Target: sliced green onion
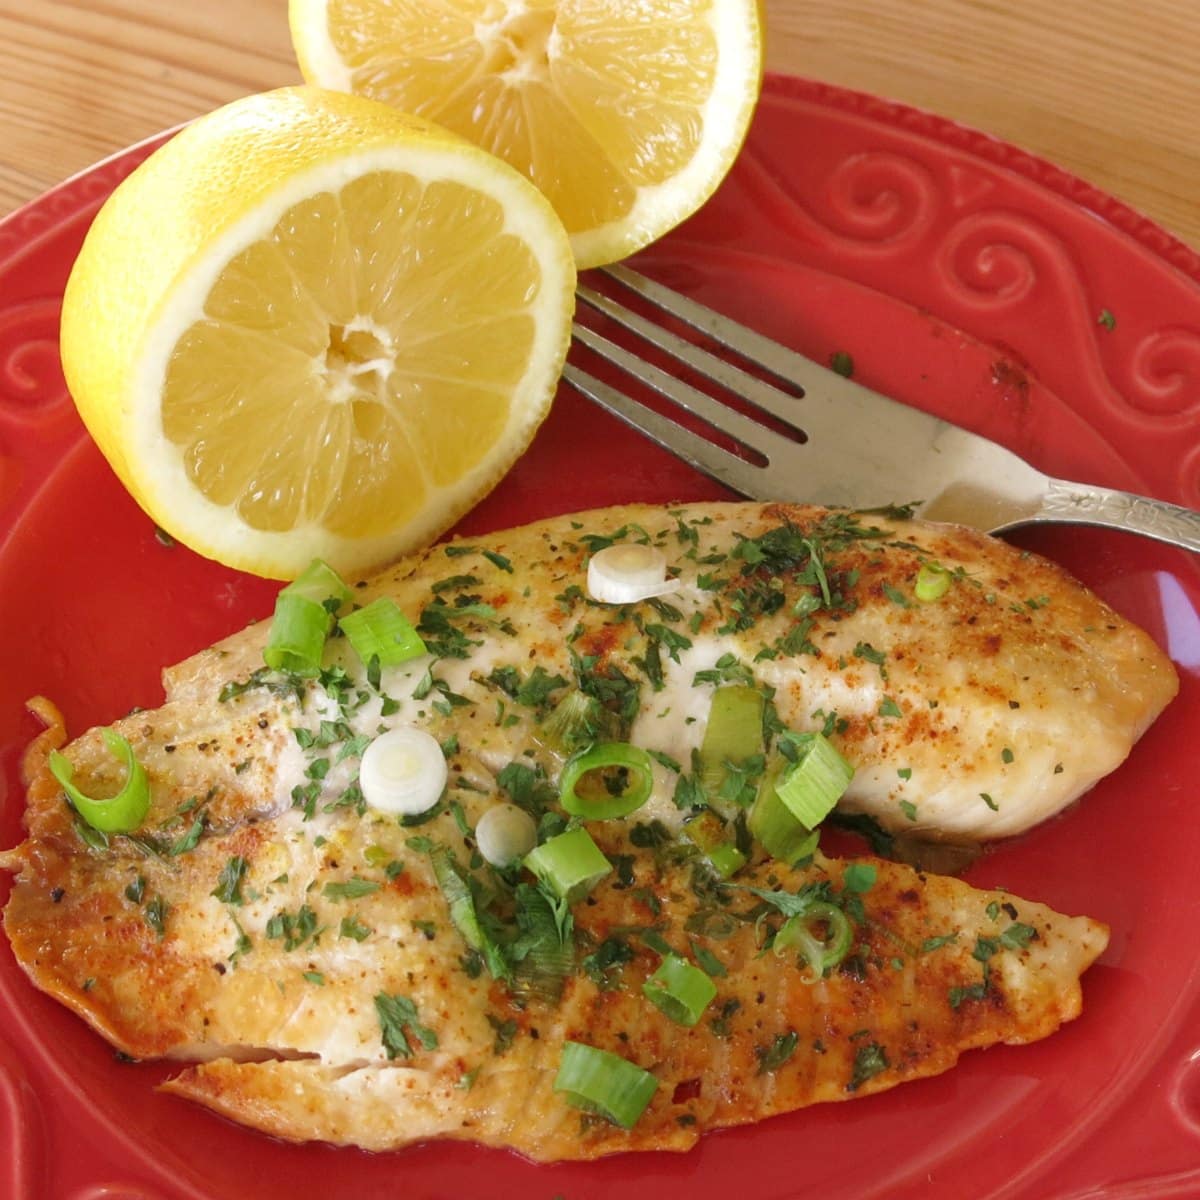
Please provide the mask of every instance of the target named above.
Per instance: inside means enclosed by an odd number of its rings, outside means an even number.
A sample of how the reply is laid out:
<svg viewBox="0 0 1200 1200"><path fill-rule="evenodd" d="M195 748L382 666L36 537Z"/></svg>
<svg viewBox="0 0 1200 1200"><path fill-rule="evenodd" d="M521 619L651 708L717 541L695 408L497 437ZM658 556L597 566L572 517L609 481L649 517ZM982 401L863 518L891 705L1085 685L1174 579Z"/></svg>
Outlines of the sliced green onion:
<svg viewBox="0 0 1200 1200"><path fill-rule="evenodd" d="M810 830L795 819L773 792L765 801L761 794L750 817L749 827L754 837L772 857L791 866L811 856L819 846L819 831Z"/></svg>
<svg viewBox="0 0 1200 1200"><path fill-rule="evenodd" d="M599 550L589 560L587 575L587 590L591 598L602 603L628 604L677 591L681 586L680 580L667 576L667 561L662 552L655 547L639 543L618 543Z"/></svg>
<svg viewBox="0 0 1200 1200"><path fill-rule="evenodd" d="M481 954L488 969L494 978L508 980L511 976L511 970L499 947L481 926L470 887L448 848L441 846L432 851L431 860L436 880L447 902L453 923L468 945Z"/></svg>
<svg viewBox="0 0 1200 1200"><path fill-rule="evenodd" d="M789 736L790 745L797 748L795 758L790 764L777 760L761 782L748 822L750 831L773 857L791 864L813 853L817 845L816 828L835 806L853 777L854 769L820 732Z"/></svg>
<svg viewBox="0 0 1200 1200"><path fill-rule="evenodd" d="M300 576L283 590L299 595L328 607L332 615L353 598L353 592L336 571L321 559L314 559Z"/></svg>
<svg viewBox="0 0 1200 1200"><path fill-rule="evenodd" d="M274 614L263 657L267 667L294 675L311 678L319 674L325 641L332 626L334 612L351 598L352 592L331 567L316 558L295 581L282 589L277 597Z"/></svg>
<svg viewBox="0 0 1200 1200"><path fill-rule="evenodd" d="M600 1114L626 1130L633 1126L649 1104L657 1088L657 1081L652 1074L616 1054L583 1043L565 1041L553 1088L564 1094L569 1104Z"/></svg>
<svg viewBox="0 0 1200 1200"><path fill-rule="evenodd" d="M616 728L616 721L597 699L576 688L567 692L540 724L535 737L544 747L563 759L599 741L610 740Z"/></svg>
<svg viewBox="0 0 1200 1200"><path fill-rule="evenodd" d="M362 662L367 665L375 657L383 667L399 664L427 653L427 648L417 631L390 597L379 597L371 603L344 616L339 621L339 626Z"/></svg>
<svg viewBox="0 0 1200 1200"><path fill-rule="evenodd" d="M104 728L101 733L109 752L121 759L126 773L125 783L112 798L93 798L86 795L72 783L73 767L69 760L57 750L51 750L48 761L49 769L82 819L91 827L105 833L129 833L139 828L150 806L150 791L145 771L137 759L129 742L113 730Z"/></svg>
<svg viewBox="0 0 1200 1200"><path fill-rule="evenodd" d="M705 810L685 824L682 829L684 836L701 850L720 878L729 878L747 862L746 856L730 838L726 825L717 814L709 810Z"/></svg>
<svg viewBox="0 0 1200 1200"><path fill-rule="evenodd" d="M781 954L792 949L798 949L811 969L810 981L815 982L822 978L825 971L841 963L851 949L853 934L850 923L844 912L836 906L823 901L814 901L806 910L791 917L780 928L773 942L774 953ZM813 928L823 923L827 931L822 938Z"/></svg>
<svg viewBox="0 0 1200 1200"><path fill-rule="evenodd" d="M525 856L524 865L541 880L560 898L572 902L591 891L598 881L612 871L612 866L586 830L579 826L551 838Z"/></svg>
<svg viewBox="0 0 1200 1200"><path fill-rule="evenodd" d="M645 751L626 743L602 743L571 759L564 768L560 780L560 803L568 813L585 818L603 820L625 816L637 810L649 799L653 789L653 762ZM615 795L606 789L601 795L599 787L592 787L586 796L580 795L577 789L587 776L594 772L611 771L615 769L629 771L632 776L622 790Z"/></svg>
<svg viewBox="0 0 1200 1200"><path fill-rule="evenodd" d="M492 865L503 869L522 858L536 846L537 832L536 823L530 815L513 803L497 803L483 813L476 825L474 834L479 851L485 860Z"/></svg>
<svg viewBox="0 0 1200 1200"><path fill-rule="evenodd" d="M706 856L715 871L721 878L726 879L732 876L746 864L747 856L732 843L724 843L706 852Z"/></svg>
<svg viewBox="0 0 1200 1200"><path fill-rule="evenodd" d="M643 984L643 994L676 1023L690 1027L696 1025L716 994L716 986L708 975L679 955L671 954L664 957L659 967Z"/></svg>
<svg viewBox="0 0 1200 1200"><path fill-rule="evenodd" d="M273 669L297 676L312 678L319 674L324 647L331 622L330 614L321 604L283 589L277 598L269 636L263 654L264 662Z"/></svg>
<svg viewBox="0 0 1200 1200"><path fill-rule="evenodd" d="M776 787L776 792L798 821L812 829L816 827L833 809L853 778L854 769L841 755L829 740L820 733L802 735L798 756L785 772Z"/></svg>
<svg viewBox="0 0 1200 1200"><path fill-rule="evenodd" d="M752 835L773 858L790 865L815 853L819 840L819 834L799 821L777 794L776 786L787 765L783 758L777 758L767 771L760 783L756 799L748 816L748 826Z"/></svg>
<svg viewBox="0 0 1200 1200"><path fill-rule="evenodd" d="M515 995L553 1005L560 999L566 979L574 973L576 968L572 923L555 910L563 903L553 901L541 887L522 882L518 884L514 892L515 914L519 935L509 948L509 953L516 963L515 977L510 986Z"/></svg>
<svg viewBox="0 0 1200 1200"><path fill-rule="evenodd" d="M950 571L937 562L930 561L922 564L919 570L914 588L914 593L917 599L924 602L930 602L938 600L949 590L952 579Z"/></svg>
<svg viewBox="0 0 1200 1200"><path fill-rule="evenodd" d="M737 764L763 751L762 721L764 700L758 689L744 685L729 685L717 688L713 695L708 719L699 753L701 783L709 797L719 796L729 772L725 764L731 762Z"/></svg>
<svg viewBox="0 0 1200 1200"><path fill-rule="evenodd" d="M414 726L398 726L377 736L363 752L359 770L359 784L366 802L372 808L402 816L415 816L432 808L442 796L448 777L448 766L440 744L430 733Z"/></svg>

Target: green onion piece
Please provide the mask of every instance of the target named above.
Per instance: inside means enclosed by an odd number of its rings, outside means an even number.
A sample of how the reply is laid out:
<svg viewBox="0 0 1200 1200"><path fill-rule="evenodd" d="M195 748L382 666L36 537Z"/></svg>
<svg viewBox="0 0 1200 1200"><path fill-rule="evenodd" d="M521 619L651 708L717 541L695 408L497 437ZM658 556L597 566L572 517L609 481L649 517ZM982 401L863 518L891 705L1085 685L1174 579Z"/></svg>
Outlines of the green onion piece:
<svg viewBox="0 0 1200 1200"><path fill-rule="evenodd" d="M690 1027L696 1025L716 994L716 986L708 975L679 955L671 954L664 957L659 967L643 984L643 994L672 1020L679 1024Z"/></svg>
<svg viewBox="0 0 1200 1200"><path fill-rule="evenodd" d="M273 621L263 655L266 665L275 670L298 676L311 678L319 675L324 647L331 621L328 611L321 604L283 589L277 597Z"/></svg>
<svg viewBox="0 0 1200 1200"><path fill-rule="evenodd" d="M516 963L514 978L509 985L513 995L551 1005L558 1004L566 979L575 972L575 952L572 923L568 918L565 922L555 910L564 902L551 900L540 887L522 882L517 885L514 896L518 937L509 947L509 953Z"/></svg>
<svg viewBox="0 0 1200 1200"><path fill-rule="evenodd" d="M362 662L368 665L372 658L377 658L381 666L392 666L426 654L427 647L413 626L390 597L380 597L369 604L346 615L339 620L339 626Z"/></svg>
<svg viewBox="0 0 1200 1200"><path fill-rule="evenodd" d="M48 764L51 772L82 819L91 827L105 833L129 833L139 828L150 806L150 791L144 768L137 760L130 743L120 734L107 728L100 731L110 753L122 760L126 773L125 783L112 798L98 799L89 797L72 784L73 768L69 760L55 749L50 752Z"/></svg>
<svg viewBox="0 0 1200 1200"><path fill-rule="evenodd" d="M353 596L350 590L336 573L323 561L316 559L295 581L282 589L277 598L271 627L263 655L267 667L294 675L311 678L319 675L325 641L331 628L334 612Z"/></svg>
<svg viewBox="0 0 1200 1200"><path fill-rule="evenodd" d="M612 870L612 866L585 829L578 827L552 837L529 853L524 860L524 866L545 883L560 898L572 902L591 891L595 884Z"/></svg>
<svg viewBox="0 0 1200 1200"><path fill-rule="evenodd" d="M562 773L559 786L561 806L570 814L590 819L603 820L625 816L637 810L649 799L653 788L653 763L646 752L627 743L602 743L569 760ZM590 773L615 770L627 770L633 777L626 780L612 780L626 784L617 794L595 787L585 797L578 794L578 787Z"/></svg>
<svg viewBox="0 0 1200 1200"><path fill-rule="evenodd" d="M709 716L699 753L700 781L708 796L719 796L728 774L726 763L740 764L746 759L762 752L762 721L764 702L762 694L755 688L744 685L729 685L717 688L713 695Z"/></svg>
<svg viewBox="0 0 1200 1200"><path fill-rule="evenodd" d="M922 563L919 570L914 588L914 593L917 599L924 602L936 601L944 595L950 588L952 577L948 569L933 561Z"/></svg>
<svg viewBox="0 0 1200 1200"><path fill-rule="evenodd" d="M730 878L746 864L748 857L731 842L716 847L706 853L706 857L716 873L723 879Z"/></svg>
<svg viewBox="0 0 1200 1200"><path fill-rule="evenodd" d="M452 922L469 946L481 954L488 969L494 978L508 980L511 976L510 968L499 947L481 926L470 887L447 847L441 846L432 851L431 859L435 877L448 905Z"/></svg>
<svg viewBox="0 0 1200 1200"><path fill-rule="evenodd" d="M353 592L334 569L322 560L314 559L301 575L283 590L296 594L320 604L328 609L332 615L353 598Z"/></svg>
<svg viewBox="0 0 1200 1200"><path fill-rule="evenodd" d="M709 809L687 822L682 829L684 836L701 850L720 878L729 878L747 862L746 856L728 836L727 827L720 817Z"/></svg>
<svg viewBox="0 0 1200 1200"><path fill-rule="evenodd" d="M616 1054L578 1042L565 1041L559 1067L553 1086L556 1091L563 1092L568 1103L600 1114L623 1128L631 1129L650 1102L657 1088L657 1081L652 1074Z"/></svg>
<svg viewBox="0 0 1200 1200"><path fill-rule="evenodd" d="M797 749L796 757L789 765L778 759L763 778L748 820L750 831L773 857L791 864L814 853L817 845L816 828L835 806L853 777L854 770L820 732L792 736L791 742Z"/></svg>
<svg viewBox="0 0 1200 1200"><path fill-rule="evenodd" d="M599 741L610 739L616 728L616 721L597 699L576 688L567 692L539 725L535 737L545 748L563 759Z"/></svg>
<svg viewBox="0 0 1200 1200"><path fill-rule="evenodd" d="M803 737L797 758L784 773L776 788L777 794L799 822L813 830L831 812L853 778L854 769L821 733L813 733Z"/></svg>
<svg viewBox="0 0 1200 1200"><path fill-rule="evenodd" d="M748 816L748 826L752 835L773 858L790 865L813 854L819 842L819 834L798 820L777 793L776 786L787 764L780 756L766 773L760 783L756 799Z"/></svg>
<svg viewBox="0 0 1200 1200"><path fill-rule="evenodd" d="M849 952L854 938L849 920L841 909L824 901L815 901L804 911L789 918L776 934L773 945L774 953L781 954L793 948L798 948L811 969L809 981L815 982L822 978L826 970L840 964ZM826 932L823 937L815 928L823 924Z"/></svg>

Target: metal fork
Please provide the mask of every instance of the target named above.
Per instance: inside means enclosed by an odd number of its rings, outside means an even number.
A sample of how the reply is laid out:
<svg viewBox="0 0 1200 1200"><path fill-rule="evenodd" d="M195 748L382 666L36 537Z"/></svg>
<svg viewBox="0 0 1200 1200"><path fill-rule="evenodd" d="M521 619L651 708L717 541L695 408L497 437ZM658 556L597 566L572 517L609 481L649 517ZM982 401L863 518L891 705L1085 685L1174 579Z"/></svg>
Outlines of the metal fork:
<svg viewBox="0 0 1200 1200"><path fill-rule="evenodd" d="M996 533L1027 524L1059 522L1112 527L1200 553L1200 512L1122 491L1056 479L1039 472L1014 453L981 436L880 395L758 333L624 267L610 267L605 273L661 312L677 318L708 339L786 384L781 388L768 383L591 288L579 286L578 299L681 364L691 368L784 426L791 437L737 410L576 321L574 338L617 368L746 449L737 454L569 363L563 377L581 393L689 464L747 498L810 502L864 509L920 500L915 512L924 519L959 522Z"/></svg>

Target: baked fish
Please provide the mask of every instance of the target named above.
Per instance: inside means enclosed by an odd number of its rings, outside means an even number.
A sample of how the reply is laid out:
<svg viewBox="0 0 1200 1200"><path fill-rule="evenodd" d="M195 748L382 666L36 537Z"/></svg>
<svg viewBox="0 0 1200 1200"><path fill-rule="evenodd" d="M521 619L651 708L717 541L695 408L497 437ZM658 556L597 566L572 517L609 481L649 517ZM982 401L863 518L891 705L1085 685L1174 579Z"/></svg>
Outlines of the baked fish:
<svg viewBox="0 0 1200 1200"><path fill-rule="evenodd" d="M265 623L242 632L164 673L167 703L114 723L148 777L150 809L135 831L104 835L79 821L46 758L67 736L46 704L47 730L27 753L27 840L0 859L16 876L4 922L17 957L35 984L75 1010L126 1055L190 1062L166 1088L277 1136L389 1149L440 1136L510 1147L536 1160L588 1158L620 1150L689 1147L705 1130L876 1091L949 1068L964 1049L1044 1037L1081 1011L1079 977L1107 944L1101 923L878 859L835 861L812 849L779 862L748 839L739 789L762 789L771 749L811 730L855 767L842 803L890 825L961 839L1009 835L1056 811L1119 761L1176 689L1174 671L1152 642L1052 565L968 530L780 504L708 505L591 512L431 549L354 588L356 604L390 595L417 625L427 653L381 670L332 637L318 678L302 680L264 668ZM582 698L585 733L647 750L649 798L628 816L565 822L563 713ZM418 725L438 739L448 772L444 793L428 810L402 818L369 805L359 781L361 755L382 729ZM495 870L481 856L476 826L503 802L536 817L541 845L584 831L605 867L564 896L517 865ZM731 688L761 696L763 756L725 764L720 798L705 779L704 740L714 696ZM588 556L624 543L656 547L667 560L666 592L638 603L598 604L586 589ZM112 795L124 776L100 730L67 745L73 784L90 796ZM741 859L716 871L712 840L695 834L705 821L730 834Z"/></svg>

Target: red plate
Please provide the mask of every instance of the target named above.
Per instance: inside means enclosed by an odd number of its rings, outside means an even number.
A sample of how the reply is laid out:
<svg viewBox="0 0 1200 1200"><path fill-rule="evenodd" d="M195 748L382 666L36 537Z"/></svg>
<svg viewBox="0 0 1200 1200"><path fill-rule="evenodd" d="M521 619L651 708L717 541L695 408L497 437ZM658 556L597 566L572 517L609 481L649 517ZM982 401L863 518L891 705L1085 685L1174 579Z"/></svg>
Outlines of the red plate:
<svg viewBox="0 0 1200 1200"><path fill-rule="evenodd" d="M1111 923L1112 946L1085 979L1085 1015L1045 1043L970 1053L954 1072L851 1104L827 1105L707 1138L691 1154L620 1156L594 1164L535 1167L507 1153L436 1143L389 1156L277 1143L153 1091L163 1066L122 1064L82 1023L29 985L0 938L0 1195L22 1199L137 1200L328 1197L639 1197L818 1196L825 1200L931 1197L1194 1200L1200 1189L1200 959L1195 952L1200 828L1193 806L1200 765L1200 578L1194 558L1126 535L1082 530L1027 533L1022 542L1061 561L1164 644L1182 673L1182 693L1121 769L1067 816L985 856L969 877ZM772 78L734 174L703 212L640 258L645 270L820 359L849 351L860 381L998 438L1052 473L1137 490L1197 508L1200 493L1200 259L1114 200L1013 148L910 109L795 79ZM22 703L39 692L59 701L74 732L160 698L157 670L269 610L273 586L161 545L81 431L60 376L55 346L61 289L83 233L104 196L151 148L142 145L68 182L0 224L0 736L3 753L0 846L20 840L19 749L37 729ZM477 532L593 504L709 498L719 490L565 390L530 453L463 526Z"/></svg>

